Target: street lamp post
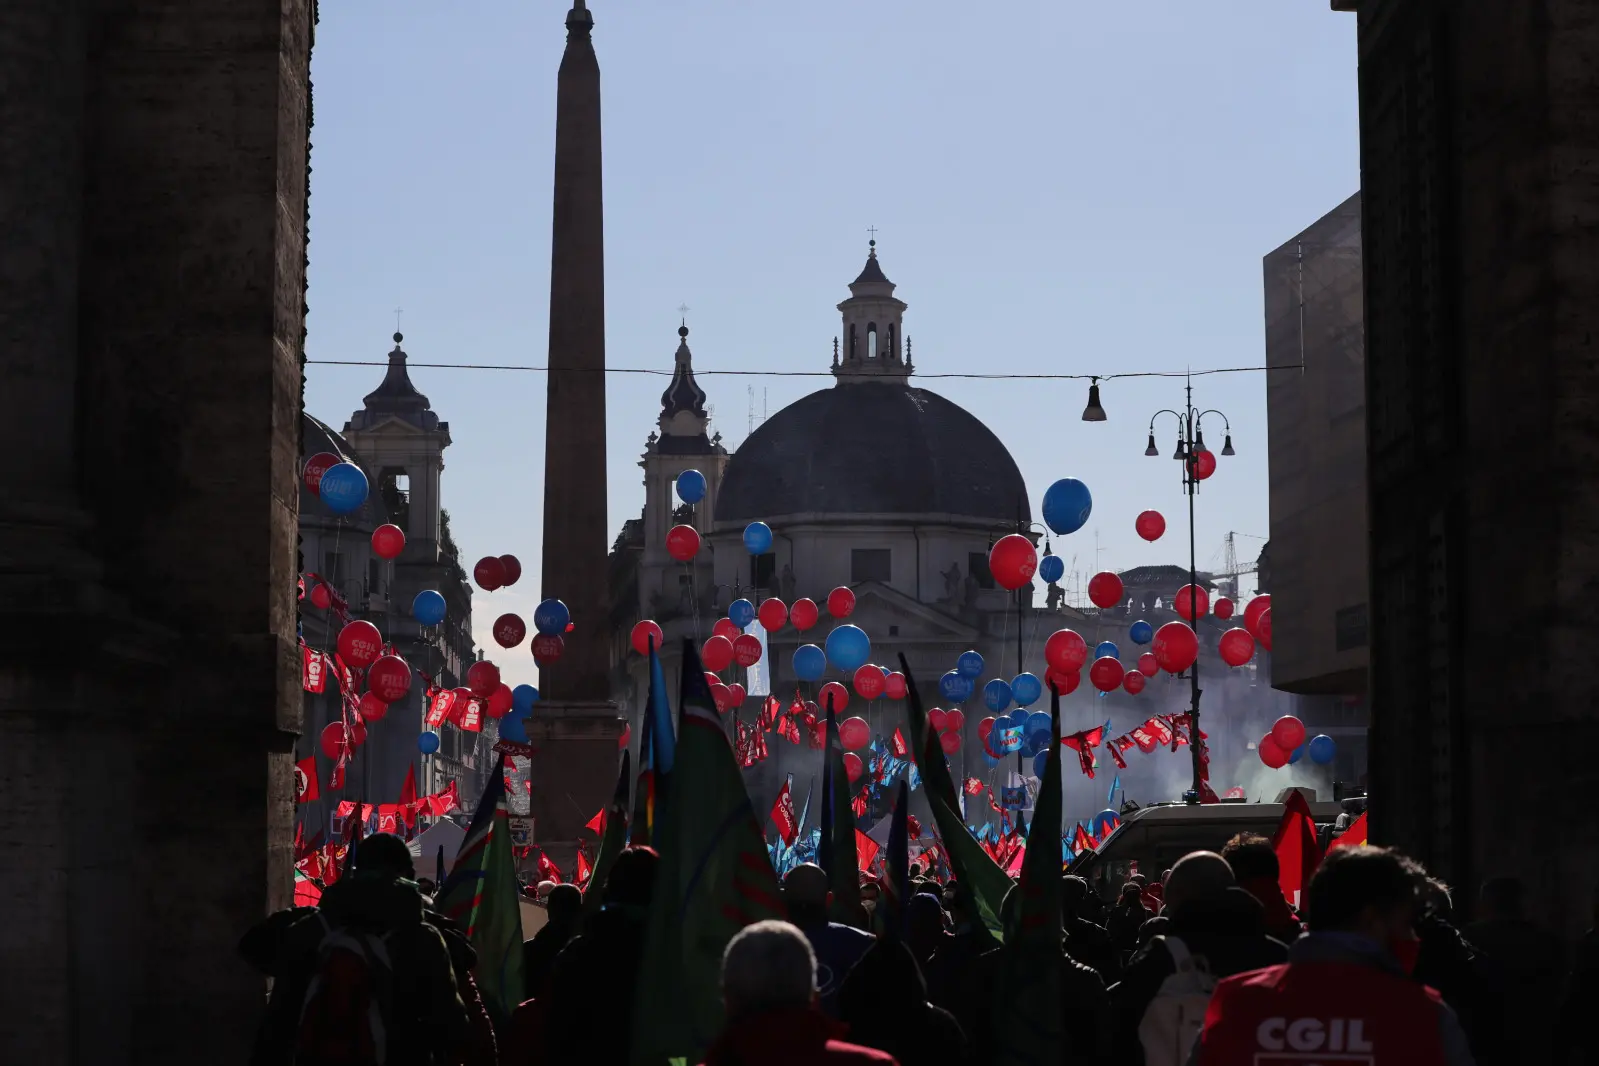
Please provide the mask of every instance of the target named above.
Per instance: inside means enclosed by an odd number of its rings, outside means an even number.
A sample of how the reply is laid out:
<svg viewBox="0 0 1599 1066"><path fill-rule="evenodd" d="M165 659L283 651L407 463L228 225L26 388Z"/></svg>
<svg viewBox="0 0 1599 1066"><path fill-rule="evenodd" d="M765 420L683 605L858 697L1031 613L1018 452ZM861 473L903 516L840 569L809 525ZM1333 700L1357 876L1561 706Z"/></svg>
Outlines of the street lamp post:
<svg viewBox="0 0 1599 1066"><path fill-rule="evenodd" d="M1159 456L1154 437L1154 422L1163 414L1169 414L1178 420L1178 441L1174 457L1183 463L1183 487L1187 495L1190 560L1190 604L1189 621L1198 637L1197 584L1194 501L1200 479L1198 475L1199 455L1206 451L1201 426L1204 415L1215 415L1223 418L1225 435L1222 456L1235 455L1230 436L1230 424L1225 414L1217 410L1200 411L1193 407L1191 377L1185 382L1185 411L1179 412L1164 408L1151 417L1146 455ZM1192 766L1192 788L1185 798L1190 803L1199 802L1203 784L1202 765L1203 746L1200 736L1200 701L1202 693L1198 673L1198 655L1190 668L1191 694L1190 727Z"/></svg>

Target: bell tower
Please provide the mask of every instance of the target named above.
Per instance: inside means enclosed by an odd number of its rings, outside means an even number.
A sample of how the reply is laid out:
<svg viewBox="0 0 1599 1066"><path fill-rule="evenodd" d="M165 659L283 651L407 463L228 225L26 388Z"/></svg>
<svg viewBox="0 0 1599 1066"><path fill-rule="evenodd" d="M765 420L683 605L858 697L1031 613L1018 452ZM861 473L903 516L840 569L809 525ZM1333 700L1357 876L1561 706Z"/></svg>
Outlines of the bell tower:
<svg viewBox="0 0 1599 1066"><path fill-rule="evenodd" d="M869 255L863 270L849 287L852 295L837 306L842 315L842 350L836 338L833 371L839 383L893 380L903 383L914 370L909 358L909 346L903 337L903 315L908 305L893 296L896 286L885 276L877 257L874 239L869 242Z"/></svg>

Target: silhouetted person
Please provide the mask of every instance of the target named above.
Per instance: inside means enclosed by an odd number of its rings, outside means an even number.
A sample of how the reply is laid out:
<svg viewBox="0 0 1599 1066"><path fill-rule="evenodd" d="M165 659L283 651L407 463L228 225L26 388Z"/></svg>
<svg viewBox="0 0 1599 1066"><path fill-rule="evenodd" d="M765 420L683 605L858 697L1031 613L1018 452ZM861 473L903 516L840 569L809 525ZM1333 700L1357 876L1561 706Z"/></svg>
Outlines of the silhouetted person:
<svg viewBox="0 0 1599 1066"><path fill-rule="evenodd" d="M533 998L542 994L558 955L578 933L582 917L582 893L576 886L567 884L553 886L547 900L547 922L531 939L524 942L524 979L527 998Z"/></svg>
<svg viewBox="0 0 1599 1066"><path fill-rule="evenodd" d="M1280 888L1280 864L1271 843L1265 837L1241 832L1228 841L1220 853L1233 871L1239 887L1255 898L1263 907L1265 932L1288 945L1302 933L1302 925Z"/></svg>
<svg viewBox="0 0 1599 1066"><path fill-rule="evenodd" d="M889 1053L903 1066L959 1066L966 1058L966 1037L951 1013L928 1002L924 977L908 945L895 939L879 939L860 959L845 978L838 995L841 1020L848 1026L847 1040Z"/></svg>
<svg viewBox="0 0 1599 1066"><path fill-rule="evenodd" d="M796 867L787 874L782 885L791 923L802 931L810 943L817 962L816 978L821 1011L829 1017L837 1019L837 995L844 976L871 945L872 937L859 929L829 920L828 913L831 897L827 876L820 866L807 863Z"/></svg>
<svg viewBox="0 0 1599 1066"><path fill-rule="evenodd" d="M1061 893L1067 952L1078 961L1095 969L1101 976L1107 986L1119 979L1122 967L1120 957L1106 928L1082 916L1086 899L1091 895L1087 881L1076 875L1068 875L1061 878Z"/></svg>
<svg viewBox="0 0 1599 1066"><path fill-rule="evenodd" d="M976 1011L986 1008L987 1000L973 1001L966 994L972 967L978 957L999 945L984 925L967 911L959 896L947 894L953 927L950 935L934 953L924 970L930 1001L953 1014L970 1037L972 1031L971 1024Z"/></svg>
<svg viewBox="0 0 1599 1066"><path fill-rule="evenodd" d="M952 938L945 928L945 915L937 897L927 893L919 893L912 896L906 908L905 939L919 966L924 969L934 954Z"/></svg>
<svg viewBox="0 0 1599 1066"><path fill-rule="evenodd" d="M1116 949L1121 952L1124 959L1129 957L1139 948L1139 931L1151 915L1143 903L1141 887L1132 881L1124 884L1107 922L1107 931Z"/></svg>

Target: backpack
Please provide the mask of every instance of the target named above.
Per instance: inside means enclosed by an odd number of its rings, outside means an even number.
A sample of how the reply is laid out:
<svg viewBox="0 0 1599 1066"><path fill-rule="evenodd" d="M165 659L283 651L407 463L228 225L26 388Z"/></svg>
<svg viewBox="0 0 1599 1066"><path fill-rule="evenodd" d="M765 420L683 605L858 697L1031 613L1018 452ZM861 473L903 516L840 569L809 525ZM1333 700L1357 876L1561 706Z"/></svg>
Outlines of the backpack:
<svg viewBox="0 0 1599 1066"><path fill-rule="evenodd" d="M387 1047L386 1018L393 977L387 936L331 926L324 915L317 913L323 929L314 970L303 1001L296 1047L296 1062L321 1066L381 1066L386 1060Z"/></svg>
<svg viewBox="0 0 1599 1066"><path fill-rule="evenodd" d="M1140 1021L1138 1032L1146 1066L1185 1066L1201 1032L1211 995L1219 981L1211 974L1204 958L1191 956L1182 941L1175 937L1159 936L1152 941L1163 946L1174 962L1175 971L1164 980Z"/></svg>

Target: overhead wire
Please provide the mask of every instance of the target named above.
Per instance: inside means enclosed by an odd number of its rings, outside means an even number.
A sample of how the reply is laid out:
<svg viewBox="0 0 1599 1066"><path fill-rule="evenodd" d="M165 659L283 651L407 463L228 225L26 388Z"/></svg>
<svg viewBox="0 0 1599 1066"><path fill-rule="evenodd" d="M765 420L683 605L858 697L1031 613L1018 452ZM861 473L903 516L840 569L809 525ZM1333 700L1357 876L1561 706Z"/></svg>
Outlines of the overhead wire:
<svg viewBox="0 0 1599 1066"><path fill-rule="evenodd" d="M1180 378L1304 368L1302 363L1216 368L1202 370L1132 371L1105 374L1073 373L976 373L972 372L914 373L915 378L923 380L957 379L978 380L1096 380L1100 382L1138 378ZM834 377L833 371L757 370L744 369L728 370L694 368L694 376L801 377ZM549 366L508 364L443 363L406 361L407 368L549 372ZM572 367L560 369L560 373L586 373L631 374L672 377L675 369L622 367ZM339 360L307 359L309 365L387 367L387 360Z"/></svg>

